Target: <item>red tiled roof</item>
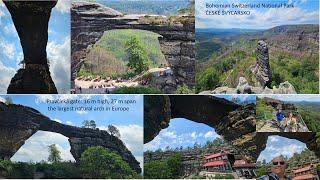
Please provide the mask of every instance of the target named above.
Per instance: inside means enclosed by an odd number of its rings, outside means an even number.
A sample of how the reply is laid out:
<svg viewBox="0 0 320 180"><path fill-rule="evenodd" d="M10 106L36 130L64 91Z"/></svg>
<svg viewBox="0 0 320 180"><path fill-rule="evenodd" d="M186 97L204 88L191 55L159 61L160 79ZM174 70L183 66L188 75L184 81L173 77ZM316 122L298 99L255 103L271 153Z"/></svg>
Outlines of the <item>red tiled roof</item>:
<svg viewBox="0 0 320 180"><path fill-rule="evenodd" d="M205 159L210 159L220 157L224 155L226 155L226 153L216 153L218 154L213 154L205 157Z"/></svg>
<svg viewBox="0 0 320 180"><path fill-rule="evenodd" d="M310 170L312 169L311 165L307 166L299 169L293 170L294 175L296 173L298 173Z"/></svg>
<svg viewBox="0 0 320 180"><path fill-rule="evenodd" d="M299 180L312 179L316 178L316 176L312 174L307 174L305 175L297 176L292 179L295 180Z"/></svg>
<svg viewBox="0 0 320 180"><path fill-rule="evenodd" d="M255 164L249 163L248 163L244 160L240 159L242 160L236 160L233 166L234 167L255 167Z"/></svg>
<svg viewBox="0 0 320 180"><path fill-rule="evenodd" d="M203 165L205 167L212 167L221 166L226 164L226 162L222 160L216 160L218 161L208 162Z"/></svg>

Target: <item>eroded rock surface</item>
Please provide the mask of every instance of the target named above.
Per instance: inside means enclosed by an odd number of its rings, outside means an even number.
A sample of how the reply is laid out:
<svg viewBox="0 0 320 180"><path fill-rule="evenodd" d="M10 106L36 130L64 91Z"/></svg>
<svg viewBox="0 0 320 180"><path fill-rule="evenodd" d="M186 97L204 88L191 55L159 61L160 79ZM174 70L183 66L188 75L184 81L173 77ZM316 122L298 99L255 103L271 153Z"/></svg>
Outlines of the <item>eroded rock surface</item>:
<svg viewBox="0 0 320 180"><path fill-rule="evenodd" d="M258 43L256 51L256 62L257 60L256 66L252 69L252 73L253 73L257 81L260 86L265 87L271 83L271 72L269 62L269 53L267 45L267 43L262 40L261 39Z"/></svg>
<svg viewBox="0 0 320 180"><path fill-rule="evenodd" d="M57 90L51 78L48 63L46 49L48 38L48 26L51 10L56 4L58 0L48 1L9 1L5 0L4 2L10 13L19 37L23 51L25 68L19 70L15 76L12 79L7 91L9 93L22 93L20 94L28 93L41 94L45 93L50 94L57 93Z"/></svg>
<svg viewBox="0 0 320 180"><path fill-rule="evenodd" d="M96 3L74 2L71 9L71 20L72 26L71 33L72 55L71 53L72 61L71 69L72 75L72 82L76 77L78 72L83 63L87 53L89 52L91 46L97 42L102 36L105 31L116 29L135 29L151 31L160 34L159 41L162 52L164 55L173 72L174 82L167 87L163 86L165 90L163 91L173 91L165 93L173 93L178 85L182 85L184 84L192 88L195 84L195 36L194 23L180 24L170 24L166 23L162 24L155 24L141 21L140 19L145 17L142 15L125 15L112 9L108 8ZM174 84L175 88L170 87Z"/></svg>
<svg viewBox="0 0 320 180"><path fill-rule="evenodd" d="M71 149L71 153L78 163L81 155L88 147L95 146L102 146L118 153L130 166L134 170L139 174L141 170L139 163L121 140L116 137L111 135L106 131L95 129L81 128L62 124L52 120L42 114L36 110L25 106L12 104L8 106L0 101L0 136L2 137L0 140L0 159L10 159L19 149L25 142L30 137L39 130L53 132L61 134L69 138Z"/></svg>
<svg viewBox="0 0 320 180"><path fill-rule="evenodd" d="M168 128L170 119L177 118L185 118L198 123L202 123L214 128L216 132L224 137L224 139L234 146L239 149L244 147L243 152L248 159L253 160L256 148L254 144L255 120L255 104L250 104L246 106L242 106L226 100L222 98L218 98L213 96L195 96L145 96L144 101L145 106L144 121L144 137L145 135L144 143L148 143L156 137L162 129Z"/></svg>

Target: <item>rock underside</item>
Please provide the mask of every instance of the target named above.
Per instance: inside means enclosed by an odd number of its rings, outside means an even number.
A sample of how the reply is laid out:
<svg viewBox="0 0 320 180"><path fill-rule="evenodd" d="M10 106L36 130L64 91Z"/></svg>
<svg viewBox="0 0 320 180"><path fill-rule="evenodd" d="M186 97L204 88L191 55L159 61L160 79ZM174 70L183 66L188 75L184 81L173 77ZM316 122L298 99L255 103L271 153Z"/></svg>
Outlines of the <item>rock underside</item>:
<svg viewBox="0 0 320 180"><path fill-rule="evenodd" d="M81 154L88 148L94 146L102 146L119 154L130 166L134 170L138 173L141 173L141 169L139 163L121 140L105 131L97 129L81 128L62 124L52 120L42 114L36 110L25 106L12 104L8 106L0 101L0 136L2 137L0 140L0 159L10 159L19 149L25 142L30 137L39 130L58 133L67 137L71 147L70 151L77 163L79 163Z"/></svg>
<svg viewBox="0 0 320 180"><path fill-rule="evenodd" d="M4 3L10 12L13 22L18 34L23 51L25 68L19 70L16 75L12 79L7 91L9 93L20 93L49 94L58 93L50 75L47 57L46 49L48 38L48 26L51 10L56 5L57 1L52 1L4 1Z"/></svg>

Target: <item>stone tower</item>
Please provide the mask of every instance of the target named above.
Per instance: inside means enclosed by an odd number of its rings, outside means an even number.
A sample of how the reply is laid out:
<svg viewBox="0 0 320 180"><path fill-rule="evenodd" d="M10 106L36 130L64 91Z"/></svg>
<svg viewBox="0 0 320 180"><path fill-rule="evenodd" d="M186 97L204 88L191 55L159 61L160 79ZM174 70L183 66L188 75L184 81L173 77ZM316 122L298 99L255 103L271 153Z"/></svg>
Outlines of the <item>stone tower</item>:
<svg viewBox="0 0 320 180"><path fill-rule="evenodd" d="M258 43L256 51L256 61L257 61L255 66L252 70L258 85L264 87L270 85L272 76L269 63L269 54L267 44L265 41L261 40L257 42Z"/></svg>

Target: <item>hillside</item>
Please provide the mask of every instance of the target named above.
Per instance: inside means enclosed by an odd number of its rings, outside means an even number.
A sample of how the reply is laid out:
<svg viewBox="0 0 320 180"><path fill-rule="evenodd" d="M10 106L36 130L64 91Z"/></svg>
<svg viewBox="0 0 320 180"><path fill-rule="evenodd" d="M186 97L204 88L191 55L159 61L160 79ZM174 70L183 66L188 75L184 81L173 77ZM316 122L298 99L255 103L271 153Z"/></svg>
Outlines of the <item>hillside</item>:
<svg viewBox="0 0 320 180"><path fill-rule="evenodd" d="M80 75L85 75L84 71L85 72L95 72L94 76L95 75L108 76L117 76L122 75L127 73L127 69L128 57L126 50L126 42L132 37L136 37L140 40L141 44L146 51L148 57L153 63L149 66L154 67L162 64L166 64L166 61L160 49L160 45L158 39L159 35L155 33L147 31L141 30L122 29L120 30L114 30L106 31L102 37L93 47L87 57L81 71Z"/></svg>
<svg viewBox="0 0 320 180"><path fill-rule="evenodd" d="M197 49L201 49L200 54L197 54L198 59L197 68L197 91L211 90L221 86L237 87L239 77L243 76L248 80L249 84L253 85L253 76L250 69L256 62L256 56L255 51L258 41L262 39L267 43L269 50L269 60L272 77L272 81L269 88L276 86L283 82L288 81L293 85L298 93L318 93L319 66L318 55L319 57L318 46L318 25L288 25L275 27L267 30L256 32L248 32L235 31L234 35L230 35L230 30L226 30L225 35L221 31L208 33L201 33L197 38L198 44ZM207 79L215 77L216 81L211 81Z"/></svg>
<svg viewBox="0 0 320 180"><path fill-rule="evenodd" d="M320 132L320 113L319 115L320 109L320 102L300 102L296 103L295 101L295 103L298 108L298 110L311 131L316 132Z"/></svg>
<svg viewBox="0 0 320 180"><path fill-rule="evenodd" d="M118 0L97 0L95 1L99 3L107 6L123 13L128 14L150 14L165 15L169 16L170 15L176 15L179 9L185 8L188 4L190 0L142 0L138 1Z"/></svg>

